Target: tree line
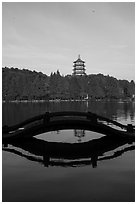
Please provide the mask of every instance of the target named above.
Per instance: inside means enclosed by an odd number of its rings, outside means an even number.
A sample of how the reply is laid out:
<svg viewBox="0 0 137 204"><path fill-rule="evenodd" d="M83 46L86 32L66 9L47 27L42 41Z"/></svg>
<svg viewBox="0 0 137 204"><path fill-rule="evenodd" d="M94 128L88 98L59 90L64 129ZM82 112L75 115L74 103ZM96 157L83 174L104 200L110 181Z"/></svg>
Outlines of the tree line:
<svg viewBox="0 0 137 204"><path fill-rule="evenodd" d="M109 76L105 76L102 74L96 74L98 75L93 74L82 76L74 76L70 75L62 76L59 71L53 73L49 76L40 72L32 71L25 69L21 70L17 68L10 68L6 67L2 69L2 99L6 101L17 100L39 100L60 99L64 100L75 99L85 99L88 95L89 99L124 99L133 98L135 93L135 84L133 80L130 81L126 80L119 80L113 77Z"/></svg>

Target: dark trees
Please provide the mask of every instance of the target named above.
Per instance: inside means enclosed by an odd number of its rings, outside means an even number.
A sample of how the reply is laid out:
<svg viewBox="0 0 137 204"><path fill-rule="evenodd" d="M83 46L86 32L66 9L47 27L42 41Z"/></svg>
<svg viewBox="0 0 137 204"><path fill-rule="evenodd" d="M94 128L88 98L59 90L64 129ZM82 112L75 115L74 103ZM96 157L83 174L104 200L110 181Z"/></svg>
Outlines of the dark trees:
<svg viewBox="0 0 137 204"><path fill-rule="evenodd" d="M10 68L12 69L7 68L2 68L2 96L3 100L37 100L60 99L84 99L88 95L90 99L117 99L121 98L122 99L133 98L135 93L135 84L133 80L130 82L126 80L117 80L116 78L108 76L104 76L103 74L92 75L80 76L73 76L69 75L65 76L61 76L60 72L53 73L49 76L45 75L40 72L25 70L20 70L16 68Z"/></svg>
<svg viewBox="0 0 137 204"><path fill-rule="evenodd" d="M35 72L30 71L26 70L13 69L3 68L2 71L2 94L3 100L23 100L42 99L48 99L48 95L49 93L47 88L47 84L48 78L46 75Z"/></svg>

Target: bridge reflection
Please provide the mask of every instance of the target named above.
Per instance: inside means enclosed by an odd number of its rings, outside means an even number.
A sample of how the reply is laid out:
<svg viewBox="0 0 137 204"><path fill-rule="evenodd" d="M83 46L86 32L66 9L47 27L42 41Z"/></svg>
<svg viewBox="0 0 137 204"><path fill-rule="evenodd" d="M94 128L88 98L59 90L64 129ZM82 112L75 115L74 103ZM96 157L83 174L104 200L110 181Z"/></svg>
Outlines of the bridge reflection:
<svg viewBox="0 0 137 204"><path fill-rule="evenodd" d="M23 140L23 139L19 141L19 140L12 141L3 144L3 150L9 152L10 152L25 158L31 161L37 162L44 165L46 167L50 166L75 167L88 165L92 165L93 168L97 167L97 163L100 161L113 159L120 156L124 153L128 151L131 151L135 149L134 140L134 138L129 138L109 136L103 136L103 137L86 142L74 143L73 144L69 143L53 142L48 142L34 137ZM85 134L85 130L74 130L74 134L77 138L78 136L78 141L81 141L81 139ZM109 152L110 154L106 156L107 155L104 154Z"/></svg>

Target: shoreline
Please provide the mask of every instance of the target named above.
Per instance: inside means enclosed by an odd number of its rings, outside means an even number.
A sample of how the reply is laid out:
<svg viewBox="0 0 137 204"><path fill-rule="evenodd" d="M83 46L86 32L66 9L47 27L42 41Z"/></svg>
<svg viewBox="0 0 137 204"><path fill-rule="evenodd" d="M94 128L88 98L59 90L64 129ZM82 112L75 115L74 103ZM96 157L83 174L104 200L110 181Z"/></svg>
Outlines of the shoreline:
<svg viewBox="0 0 137 204"><path fill-rule="evenodd" d="M48 100L10 100L8 101L2 100L2 103L40 103L51 102L55 102L55 103L59 102L57 103L62 102L88 102L93 101L93 102L97 101L108 102L113 102L115 101L120 103L127 102L131 102L135 103L135 100L129 99L63 99L65 100L61 99L52 99Z"/></svg>

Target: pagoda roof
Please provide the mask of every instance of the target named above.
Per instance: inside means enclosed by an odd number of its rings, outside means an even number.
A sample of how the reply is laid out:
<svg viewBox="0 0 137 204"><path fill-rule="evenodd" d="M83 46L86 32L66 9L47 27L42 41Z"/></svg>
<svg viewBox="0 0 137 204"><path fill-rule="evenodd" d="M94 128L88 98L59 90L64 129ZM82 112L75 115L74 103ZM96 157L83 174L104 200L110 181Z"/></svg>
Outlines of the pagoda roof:
<svg viewBox="0 0 137 204"><path fill-rule="evenodd" d="M83 63L82 65L74 64L73 67L77 67L80 66L85 67L85 65Z"/></svg>
<svg viewBox="0 0 137 204"><path fill-rule="evenodd" d="M76 68L72 69L77 71L80 70L87 70L84 68Z"/></svg>
<svg viewBox="0 0 137 204"><path fill-rule="evenodd" d="M80 59L78 59L72 63L81 62L85 63L86 62Z"/></svg>
<svg viewBox="0 0 137 204"><path fill-rule="evenodd" d="M81 62L85 63L85 61L81 60L80 55L79 55L77 60L72 63Z"/></svg>

